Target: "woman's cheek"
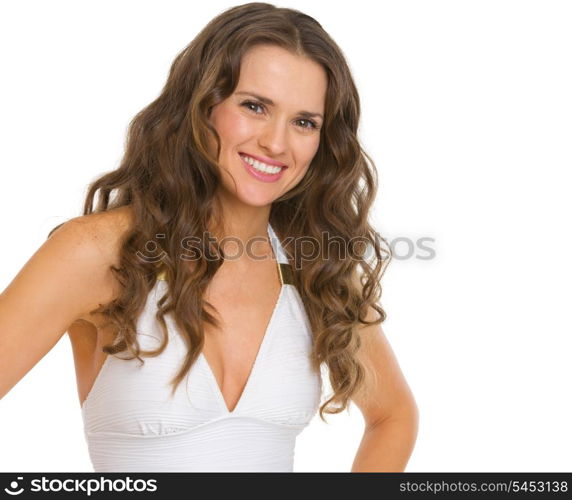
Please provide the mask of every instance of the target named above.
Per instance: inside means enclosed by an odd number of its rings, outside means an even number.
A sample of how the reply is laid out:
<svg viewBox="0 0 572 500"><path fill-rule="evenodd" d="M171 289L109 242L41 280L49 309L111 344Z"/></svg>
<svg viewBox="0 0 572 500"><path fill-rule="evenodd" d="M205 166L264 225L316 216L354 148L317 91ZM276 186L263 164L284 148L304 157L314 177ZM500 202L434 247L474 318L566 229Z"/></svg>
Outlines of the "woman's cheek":
<svg viewBox="0 0 572 500"><path fill-rule="evenodd" d="M251 120L247 117L238 112L230 112L225 120L225 132L229 138L236 138L236 140L240 140L241 138L246 136L254 130L254 127Z"/></svg>
<svg viewBox="0 0 572 500"><path fill-rule="evenodd" d="M238 113L231 109L222 105L218 105L221 106L214 109L211 117L211 121L217 132L221 138L221 141L226 144L229 143L233 143L235 137L241 134L245 126L243 117Z"/></svg>
<svg viewBox="0 0 572 500"><path fill-rule="evenodd" d="M308 148L308 152L306 156L306 163L309 167L310 162L311 163L315 156L319 148L319 140L317 140Z"/></svg>

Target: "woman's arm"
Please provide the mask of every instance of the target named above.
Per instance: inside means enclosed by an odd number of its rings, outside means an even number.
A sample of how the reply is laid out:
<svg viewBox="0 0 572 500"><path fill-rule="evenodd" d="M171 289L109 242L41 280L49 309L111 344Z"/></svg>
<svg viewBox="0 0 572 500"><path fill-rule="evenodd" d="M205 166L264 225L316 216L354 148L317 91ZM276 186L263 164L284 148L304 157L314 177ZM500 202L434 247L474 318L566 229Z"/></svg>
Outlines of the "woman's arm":
<svg viewBox="0 0 572 500"><path fill-rule="evenodd" d="M102 221L102 217L97 214L72 219L59 227L42 245L27 262L0 296L0 399L4 397L26 374L41 359L50 351L75 320L98 307L100 301L108 294L111 275L107 269L109 263L110 231Z"/></svg>
<svg viewBox="0 0 572 500"><path fill-rule="evenodd" d="M380 325L361 326L360 332L361 344L357 357L366 367L366 381L362 389L352 399L363 415L365 422L365 431L352 466L352 472L403 472L413 450L417 436L419 415L416 402ZM366 319L371 320L377 318L377 312L371 308Z"/></svg>
<svg viewBox="0 0 572 500"><path fill-rule="evenodd" d="M404 412L403 415L396 415L376 424L366 427L350 472L403 472L414 448L418 429L418 414L416 408L408 412Z"/></svg>

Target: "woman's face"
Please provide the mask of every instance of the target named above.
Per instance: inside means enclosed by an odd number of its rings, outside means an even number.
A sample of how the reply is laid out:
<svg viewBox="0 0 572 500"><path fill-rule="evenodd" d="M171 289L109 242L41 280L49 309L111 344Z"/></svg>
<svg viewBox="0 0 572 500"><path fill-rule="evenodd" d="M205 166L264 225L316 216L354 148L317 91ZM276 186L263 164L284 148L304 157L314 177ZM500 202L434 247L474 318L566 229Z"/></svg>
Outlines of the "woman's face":
<svg viewBox="0 0 572 500"><path fill-rule="evenodd" d="M243 57L238 84L233 94L212 109L210 119L221 140L220 164L222 168L222 187L224 194L251 206L266 206L293 188L301 181L318 149L323 121L327 83L327 76L323 68L312 60L294 55L279 47L268 45L252 47ZM287 166L275 174L260 172L255 168L261 164L250 165L243 155ZM210 152L215 153L213 140Z"/></svg>

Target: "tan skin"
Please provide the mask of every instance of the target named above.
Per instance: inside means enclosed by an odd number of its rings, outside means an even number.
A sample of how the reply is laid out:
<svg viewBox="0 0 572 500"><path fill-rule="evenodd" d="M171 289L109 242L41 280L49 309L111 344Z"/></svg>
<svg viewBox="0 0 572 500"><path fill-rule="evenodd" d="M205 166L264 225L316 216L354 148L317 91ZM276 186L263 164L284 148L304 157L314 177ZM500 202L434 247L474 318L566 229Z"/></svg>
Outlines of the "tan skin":
<svg viewBox="0 0 572 500"><path fill-rule="evenodd" d="M240 77L235 93L213 109L211 120L222 140L220 163L223 168L223 180L218 199L226 227L212 229L215 235L235 235L245 242L252 237L265 237L271 202L300 182L318 148L320 117L310 119L319 126L315 131L297 114L301 110L323 114L327 81L324 70L311 60L294 55L275 47L254 47L243 58ZM114 330L101 328L102 318L88 312L118 296L118 285L108 269L110 264L118 265L120 239L133 221L129 206L107 212L75 218L62 226L40 247L0 296L0 363L4 374L0 380L1 398L68 332L72 345L80 404L85 400L105 360L101 347L114 339ZM270 258L255 260L245 254L224 263L208 288L206 297L218 310L223 329L218 332L207 324L203 351L230 412L234 409L245 386L280 290L275 258L267 241L253 248L255 253ZM371 373L364 389L352 399L363 415L366 428L352 471L398 471L404 469L414 444L417 432L417 410L414 399L380 325L359 329L364 346L358 354ZM239 151L274 159L289 166L277 183L261 183L245 172L238 155ZM237 92L252 92L274 100L273 106L244 105L244 101L258 101Z"/></svg>

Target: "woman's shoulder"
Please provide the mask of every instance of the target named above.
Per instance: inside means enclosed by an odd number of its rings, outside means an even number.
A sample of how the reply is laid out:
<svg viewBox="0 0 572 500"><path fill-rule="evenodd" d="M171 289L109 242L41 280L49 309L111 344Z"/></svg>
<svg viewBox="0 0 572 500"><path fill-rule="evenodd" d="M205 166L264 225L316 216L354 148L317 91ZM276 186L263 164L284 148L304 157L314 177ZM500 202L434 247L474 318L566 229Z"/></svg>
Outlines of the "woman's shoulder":
<svg viewBox="0 0 572 500"><path fill-rule="evenodd" d="M73 223L79 227L82 227L84 231L103 237L120 237L124 231L129 230L133 221L133 208L129 205L77 217L71 219L66 223Z"/></svg>
<svg viewBox="0 0 572 500"><path fill-rule="evenodd" d="M131 207L125 206L106 211L76 217L63 224L49 237L67 239L71 245L76 245L84 248L89 247L88 254L92 260L92 269L95 269L92 278L92 282L86 284L99 291L95 303L100 304L107 303L117 296L120 290L120 286L111 271L111 267L120 267L120 254L124 238L132 227L133 215ZM87 314L76 319L81 320L97 323L92 315Z"/></svg>
<svg viewBox="0 0 572 500"><path fill-rule="evenodd" d="M124 206L101 212L75 217L67 221L56 228L50 233L50 237L54 236L61 239L73 239L82 241L85 245L94 246L99 252L104 260L111 259L109 263L116 262L119 255L122 240L132 227L133 217L132 207L128 206Z"/></svg>

